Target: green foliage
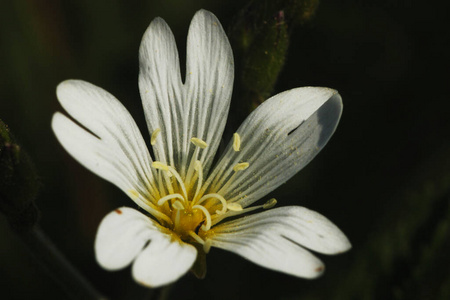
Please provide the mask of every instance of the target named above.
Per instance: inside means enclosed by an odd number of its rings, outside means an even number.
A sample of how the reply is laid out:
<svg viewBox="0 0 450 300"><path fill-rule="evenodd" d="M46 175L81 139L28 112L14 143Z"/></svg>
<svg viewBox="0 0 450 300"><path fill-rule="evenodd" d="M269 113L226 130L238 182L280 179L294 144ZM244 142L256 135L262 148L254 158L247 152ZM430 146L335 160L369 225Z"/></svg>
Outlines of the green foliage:
<svg viewBox="0 0 450 300"><path fill-rule="evenodd" d="M297 1L289 0L281 0L277 1L252 1L242 9L233 22L230 32L230 37L237 64L237 75L236 86L238 97L238 101L235 113L239 114L241 119L265 100L270 97L273 92L275 85L285 63L286 56L288 51L290 34L295 25L302 24L307 21L313 16L318 4L316 0Z"/></svg>
<svg viewBox="0 0 450 300"><path fill-rule="evenodd" d="M39 186L35 169L31 160L24 150L18 145L7 126L0 119L0 209L6 216L14 229L20 231L28 229L37 222L39 214L34 202Z"/></svg>

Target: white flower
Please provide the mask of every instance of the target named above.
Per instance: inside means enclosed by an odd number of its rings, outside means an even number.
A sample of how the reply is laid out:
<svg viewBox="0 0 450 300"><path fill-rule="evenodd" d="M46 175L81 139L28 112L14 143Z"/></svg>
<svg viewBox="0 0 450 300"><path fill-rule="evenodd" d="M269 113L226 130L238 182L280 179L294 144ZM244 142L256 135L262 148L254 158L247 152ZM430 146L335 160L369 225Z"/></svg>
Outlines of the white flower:
<svg viewBox="0 0 450 300"><path fill-rule="evenodd" d="M212 13L202 10L193 17L188 34L186 77L184 85L180 74L179 59L174 37L167 24L160 18L155 19L144 34L139 55L140 63L139 86L148 127L154 160L150 154L145 142L131 115L117 99L103 89L83 81L69 80L61 83L57 89L57 96L62 106L79 125L59 112L55 113L52 122L53 129L59 141L72 156L88 169L117 186L139 205L142 211L124 207L116 209L105 217L99 227L95 244L96 257L101 266L109 270L118 270L132 264L132 273L136 281L147 286L156 287L176 281L193 266L199 250L208 252L212 246L236 253L261 266L300 277L315 278L324 271L323 263L304 248L326 254L335 254L348 250L351 246L344 234L325 217L306 208L295 206L272 209L276 202L274 198L259 206L249 206L286 181L311 161L327 142L335 130L342 111L341 98L335 90L317 87L296 88L273 96L252 112L237 131L218 162L212 167L213 161L222 136L229 108L234 74L232 50L219 21ZM264 212L247 216L242 215L256 209L264 209Z"/></svg>

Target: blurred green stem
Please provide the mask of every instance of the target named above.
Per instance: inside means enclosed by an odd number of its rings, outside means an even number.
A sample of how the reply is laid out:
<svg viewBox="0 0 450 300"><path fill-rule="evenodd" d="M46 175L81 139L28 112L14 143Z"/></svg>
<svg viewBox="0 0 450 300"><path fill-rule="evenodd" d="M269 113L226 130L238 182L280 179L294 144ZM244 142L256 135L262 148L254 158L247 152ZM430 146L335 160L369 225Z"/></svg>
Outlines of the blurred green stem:
<svg viewBox="0 0 450 300"><path fill-rule="evenodd" d="M18 232L18 235L28 247L32 254L43 268L47 271L48 275L64 290L71 299L108 299L98 292L73 266L56 247L53 243L39 227L35 226L28 231Z"/></svg>
<svg viewBox="0 0 450 300"><path fill-rule="evenodd" d="M38 226L39 211L35 203L39 188L39 181L37 173L33 163L31 159L24 150L16 141L7 125L0 120L0 210L6 217L12 229L23 241L36 259L52 278L73 299L106 299L88 283L84 277L74 268Z"/></svg>
<svg viewBox="0 0 450 300"><path fill-rule="evenodd" d="M169 298L170 291L171 291L175 284L176 283L173 283L171 284L161 288L160 289L157 295L157 300L168 300Z"/></svg>
<svg viewBox="0 0 450 300"><path fill-rule="evenodd" d="M313 17L318 6L319 0L260 0L258 1L250 1L236 16L229 31L230 40L236 59L236 77L235 92L237 100L232 104L231 115L237 116L233 123L240 124L246 115L272 95L279 76L284 66L289 47L290 35L294 27L305 24Z"/></svg>

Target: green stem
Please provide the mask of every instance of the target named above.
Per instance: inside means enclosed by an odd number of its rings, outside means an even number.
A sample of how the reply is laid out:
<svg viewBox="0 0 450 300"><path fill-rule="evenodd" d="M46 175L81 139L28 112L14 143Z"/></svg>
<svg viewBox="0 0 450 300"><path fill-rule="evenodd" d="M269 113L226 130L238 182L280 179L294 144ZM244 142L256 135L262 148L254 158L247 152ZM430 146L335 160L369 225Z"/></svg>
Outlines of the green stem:
<svg viewBox="0 0 450 300"><path fill-rule="evenodd" d="M108 299L98 292L75 268L64 256L40 228L36 226L28 231L18 233L22 240L28 247L33 255L40 264L47 272L50 277L64 290L71 299Z"/></svg>
<svg viewBox="0 0 450 300"><path fill-rule="evenodd" d="M169 298L170 291L171 291L175 284L176 283L172 283L159 289L155 296L157 297L154 297L158 300L168 300Z"/></svg>

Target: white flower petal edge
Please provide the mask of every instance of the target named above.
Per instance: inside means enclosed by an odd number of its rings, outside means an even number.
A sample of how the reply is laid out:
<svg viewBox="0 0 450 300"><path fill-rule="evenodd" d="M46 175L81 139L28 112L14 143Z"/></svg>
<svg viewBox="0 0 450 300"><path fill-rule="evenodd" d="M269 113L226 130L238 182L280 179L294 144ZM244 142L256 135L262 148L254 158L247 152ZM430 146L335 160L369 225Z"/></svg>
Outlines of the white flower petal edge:
<svg viewBox="0 0 450 300"><path fill-rule="evenodd" d="M333 89L318 87L304 87L290 90L276 95L267 100L262 104L246 119L237 132L240 136L241 150L236 152L233 148L233 140L228 146L223 156L209 178L211 184L210 189L219 189L233 174L233 166L241 162L249 163L249 167L236 178L233 183L227 186L224 196L228 201L236 202L245 207L260 199L286 181L309 163L325 145L333 134L341 116L342 108L342 101L340 95Z"/></svg>
<svg viewBox="0 0 450 300"><path fill-rule="evenodd" d="M173 240L173 237L169 236L161 236L153 238L149 245L137 258L133 265L132 271L134 279L138 282L146 286L153 287L157 287L171 283L177 280L182 276L185 275L195 262L197 255L197 251L194 246L180 241Z"/></svg>
<svg viewBox="0 0 450 300"><path fill-rule="evenodd" d="M60 113L55 113L52 122L52 128L58 140L66 150L85 167L101 177L111 182L128 194L130 190L135 190L148 195L149 185L153 180L153 171L150 167L152 160L141 134L135 122L124 106L113 96L104 90L92 84L79 80L67 80L57 86L57 96L61 104L72 117L87 129L87 131L67 117ZM146 209L149 207L145 202L130 195L137 204Z"/></svg>
<svg viewBox="0 0 450 300"><path fill-rule="evenodd" d="M186 273L195 261L197 254L195 247L180 241L174 241L171 235L163 233L161 226L151 219L132 208L122 207L110 213L103 219L99 227L95 243L95 251L97 260L102 267L109 270L116 270L124 268L134 261L133 266L133 275L136 281L146 286L153 287L157 287L171 283Z"/></svg>
<svg viewBox="0 0 450 300"><path fill-rule="evenodd" d="M225 33L218 19L210 12L200 10L195 14L190 26L187 42L187 56L186 81L183 86L181 80L178 53L173 35L165 21L157 17L150 25L144 35L140 49L140 64L139 85L145 113L150 134L160 128L164 143L156 141L155 148L156 159L170 165L178 170L183 178L186 171L185 166L190 162L195 146L190 143L190 138L194 136L206 142L208 146L199 158L206 174L214 157L224 129L229 108L234 77L234 70L232 50Z"/></svg>
<svg viewBox="0 0 450 300"><path fill-rule="evenodd" d="M315 212L302 207L292 206L279 208L248 216L224 223L214 227L214 235L211 235L212 246L220 248L236 253L257 264L267 268L287 273L299 277L314 278L322 274L324 267L321 261L302 247L326 254L337 254L349 250L351 245L347 238L336 226L323 216Z"/></svg>

